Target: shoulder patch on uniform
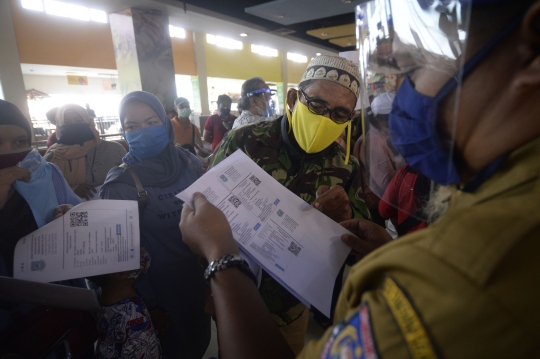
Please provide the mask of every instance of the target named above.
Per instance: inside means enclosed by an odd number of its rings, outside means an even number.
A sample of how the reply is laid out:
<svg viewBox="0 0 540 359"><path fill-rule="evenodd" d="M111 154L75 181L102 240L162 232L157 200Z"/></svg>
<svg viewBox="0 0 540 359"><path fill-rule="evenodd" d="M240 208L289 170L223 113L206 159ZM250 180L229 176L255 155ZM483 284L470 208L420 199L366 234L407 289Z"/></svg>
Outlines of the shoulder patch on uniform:
<svg viewBox="0 0 540 359"><path fill-rule="evenodd" d="M352 359L379 359L376 347L373 333L371 323L368 303L364 301L358 311L346 321L345 320L336 325L333 330L331 335L325 345L320 359L339 359L343 358Z"/></svg>
<svg viewBox="0 0 540 359"><path fill-rule="evenodd" d="M393 279L387 276L384 280L380 290L382 296L386 302L405 340L406 344L413 359L434 359L438 357L434 347L430 339L427 331L412 303L404 292Z"/></svg>

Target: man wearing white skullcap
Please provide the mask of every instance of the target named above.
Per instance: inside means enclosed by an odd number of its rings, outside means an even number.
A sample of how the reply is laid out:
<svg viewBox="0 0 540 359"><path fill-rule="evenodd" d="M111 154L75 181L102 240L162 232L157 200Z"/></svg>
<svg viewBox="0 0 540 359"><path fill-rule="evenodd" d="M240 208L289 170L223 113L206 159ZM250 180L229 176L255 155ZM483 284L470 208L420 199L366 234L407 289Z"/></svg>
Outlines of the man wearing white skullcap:
<svg viewBox="0 0 540 359"><path fill-rule="evenodd" d="M229 132L222 145L216 153L215 165L238 149L243 151L279 182L300 197L337 222L353 218L369 218L369 213L361 196L361 190L351 183L350 179L359 167L357 160L349 155L349 143L345 152L335 141L347 127L350 141L351 121L360 92L360 76L358 68L355 64L341 57L333 56L318 56L311 61L301 79L298 89L290 89L287 95L286 115L273 121L265 121L240 127ZM302 303L264 272L262 284L259 290L282 333L296 354L302 349L307 328L308 310Z"/></svg>

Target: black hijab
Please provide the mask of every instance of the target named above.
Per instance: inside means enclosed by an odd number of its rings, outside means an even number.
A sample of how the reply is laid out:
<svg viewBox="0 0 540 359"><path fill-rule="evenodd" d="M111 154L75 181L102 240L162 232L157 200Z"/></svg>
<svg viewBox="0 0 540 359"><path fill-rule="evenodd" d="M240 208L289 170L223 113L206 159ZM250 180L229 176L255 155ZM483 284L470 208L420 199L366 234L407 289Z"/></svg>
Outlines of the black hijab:
<svg viewBox="0 0 540 359"><path fill-rule="evenodd" d="M13 256L15 247L18 240L34 231L38 228L31 209L29 205L16 190L0 211L0 253L5 263L9 276L13 276ZM27 132L29 137L31 136L31 131L29 122L18 108L13 104L6 101L0 100L0 125L13 125L21 127Z"/></svg>

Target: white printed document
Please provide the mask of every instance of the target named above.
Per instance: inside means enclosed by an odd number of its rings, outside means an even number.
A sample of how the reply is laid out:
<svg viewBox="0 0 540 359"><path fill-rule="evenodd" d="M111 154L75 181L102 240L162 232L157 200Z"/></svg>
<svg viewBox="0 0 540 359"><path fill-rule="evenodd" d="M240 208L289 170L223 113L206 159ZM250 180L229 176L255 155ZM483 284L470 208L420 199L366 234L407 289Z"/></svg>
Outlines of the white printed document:
<svg viewBox="0 0 540 359"><path fill-rule="evenodd" d="M308 305L312 305L329 317L333 290L336 278L351 248L345 245L340 238L342 234L350 232L314 208L276 181L239 149L204 175L198 181L176 196L193 207L193 193L202 192L207 199L224 213L230 224L234 237L240 245L244 252L249 254L270 274L300 300Z"/></svg>
<svg viewBox="0 0 540 359"><path fill-rule="evenodd" d="M91 276L137 269L140 265L140 243L138 205L136 201L113 200L95 200L83 203L74 207L64 215L19 240L14 251L13 278L39 282L50 282Z"/></svg>

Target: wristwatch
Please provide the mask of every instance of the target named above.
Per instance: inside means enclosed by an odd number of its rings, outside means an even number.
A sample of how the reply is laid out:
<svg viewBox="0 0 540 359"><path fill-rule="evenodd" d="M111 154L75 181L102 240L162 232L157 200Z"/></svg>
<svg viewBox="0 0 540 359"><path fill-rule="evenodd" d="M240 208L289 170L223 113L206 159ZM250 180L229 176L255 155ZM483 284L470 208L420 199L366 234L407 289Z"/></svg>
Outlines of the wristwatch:
<svg viewBox="0 0 540 359"><path fill-rule="evenodd" d="M249 277L254 281L255 285L257 285L257 280L246 261L239 255L235 254L227 254L211 262L206 269L204 273L205 280L209 283L211 278L215 275L216 272L221 271L228 268L235 267L237 268Z"/></svg>

